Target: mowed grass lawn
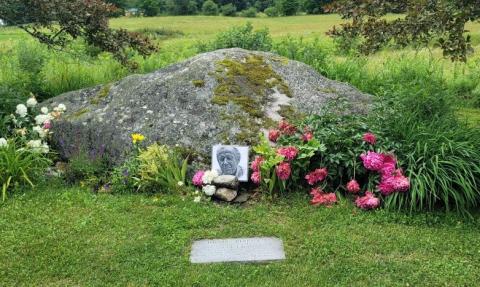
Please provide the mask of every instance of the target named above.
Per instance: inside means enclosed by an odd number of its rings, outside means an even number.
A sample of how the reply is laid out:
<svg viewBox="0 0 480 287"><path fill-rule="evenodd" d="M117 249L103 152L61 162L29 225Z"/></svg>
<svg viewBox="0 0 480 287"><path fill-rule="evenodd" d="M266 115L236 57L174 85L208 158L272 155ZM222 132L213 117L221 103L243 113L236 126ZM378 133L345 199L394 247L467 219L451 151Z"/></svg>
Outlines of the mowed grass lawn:
<svg viewBox="0 0 480 287"><path fill-rule="evenodd" d="M53 186L16 195L1 206L0 286L259 286L476 286L480 279L480 216L476 213L474 221L465 221L455 215L427 214L409 215L384 211L362 212L354 207L346 200L331 208L309 206L307 195L297 195L282 199L274 204L264 201L245 207L217 205L213 203L194 203L192 199L173 195L96 195L85 189ZM197 239L213 238L254 237L258 236L277 236L284 241L287 261L264 264L241 264L237 263L194 265L189 263L189 255L192 242Z"/></svg>

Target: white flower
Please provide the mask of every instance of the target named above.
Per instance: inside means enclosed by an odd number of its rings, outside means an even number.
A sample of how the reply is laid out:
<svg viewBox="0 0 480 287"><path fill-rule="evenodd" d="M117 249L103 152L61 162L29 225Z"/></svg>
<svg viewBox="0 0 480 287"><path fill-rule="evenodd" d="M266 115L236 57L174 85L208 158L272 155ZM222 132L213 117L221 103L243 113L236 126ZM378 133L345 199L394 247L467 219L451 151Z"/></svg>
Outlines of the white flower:
<svg viewBox="0 0 480 287"><path fill-rule="evenodd" d="M32 149L39 149L42 145L42 144L41 140L31 140L29 141L28 141L26 145L28 145L26 146Z"/></svg>
<svg viewBox="0 0 480 287"><path fill-rule="evenodd" d="M181 187L182 186L184 186L184 182L180 181L176 184Z"/></svg>
<svg viewBox="0 0 480 287"><path fill-rule="evenodd" d="M203 176L202 179L203 183L206 184L211 184L211 183L215 178L219 176L218 172L216 170L212 170L210 171L206 171Z"/></svg>
<svg viewBox="0 0 480 287"><path fill-rule="evenodd" d="M47 115L49 111L47 107L42 107L41 110L42 113L46 115L46 113Z"/></svg>
<svg viewBox="0 0 480 287"><path fill-rule="evenodd" d="M215 186L211 185L207 185L203 187L202 190L203 191L205 195L209 196L213 196L215 194L216 188Z"/></svg>
<svg viewBox="0 0 480 287"><path fill-rule="evenodd" d="M40 152L45 154L49 153L50 149L49 151L49 147L47 143L43 143L40 149Z"/></svg>
<svg viewBox="0 0 480 287"><path fill-rule="evenodd" d="M16 106L16 115L17 113L20 117L24 117L26 116L28 111L26 106L22 104L20 104Z"/></svg>
<svg viewBox="0 0 480 287"><path fill-rule="evenodd" d="M0 148L8 147L8 143L6 139L4 138L0 138Z"/></svg>
<svg viewBox="0 0 480 287"><path fill-rule="evenodd" d="M66 106L63 104L59 104L58 107L57 107L60 112L65 112L66 110Z"/></svg>
<svg viewBox="0 0 480 287"><path fill-rule="evenodd" d="M197 203L201 202L201 196L198 196L194 198L194 202Z"/></svg>
<svg viewBox="0 0 480 287"><path fill-rule="evenodd" d="M35 126L34 128L33 126L33 131L37 133L38 133L39 137L43 139L47 135L47 131L43 129L43 128L39 126Z"/></svg>
<svg viewBox="0 0 480 287"><path fill-rule="evenodd" d="M36 97L32 97L28 99L26 103L28 105L26 106L32 108L36 106L38 102L37 101L35 98Z"/></svg>
<svg viewBox="0 0 480 287"><path fill-rule="evenodd" d="M42 141L40 140L29 140L31 141L27 142L27 147L31 148L33 151L43 153L48 153L49 151L49 147L47 143L42 143Z"/></svg>
<svg viewBox="0 0 480 287"><path fill-rule="evenodd" d="M45 114L40 114L35 117L35 121L37 125L42 125L47 121L53 120L53 117L51 115Z"/></svg>

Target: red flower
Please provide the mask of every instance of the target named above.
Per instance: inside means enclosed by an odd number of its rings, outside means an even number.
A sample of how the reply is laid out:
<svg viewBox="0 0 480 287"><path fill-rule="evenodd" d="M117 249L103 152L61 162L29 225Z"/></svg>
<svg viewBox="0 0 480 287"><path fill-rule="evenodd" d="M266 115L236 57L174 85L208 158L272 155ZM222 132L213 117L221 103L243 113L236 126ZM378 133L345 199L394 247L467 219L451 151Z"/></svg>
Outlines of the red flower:
<svg viewBox="0 0 480 287"><path fill-rule="evenodd" d="M279 124L279 129L281 133L288 135L293 135L297 130L297 128L291 124L284 120L282 120Z"/></svg>
<svg viewBox="0 0 480 287"><path fill-rule="evenodd" d="M313 197L311 201L310 202L311 204L316 206L319 205L329 205L333 204L337 202L337 198L335 193L325 193L319 188L313 188L310 193Z"/></svg>
<svg viewBox="0 0 480 287"><path fill-rule="evenodd" d="M253 173L252 172L251 179L255 184L259 184L261 181L261 173L257 171Z"/></svg>
<svg viewBox="0 0 480 287"><path fill-rule="evenodd" d="M285 180L289 179L289 178L291 174L291 167L289 163L287 162L281 162L276 168L276 173L279 178L280 179L285 181Z"/></svg>
<svg viewBox="0 0 480 287"><path fill-rule="evenodd" d="M281 134L279 130L275 129L271 130L270 129L268 136L269 140L273 142L277 142L277 141Z"/></svg>
<svg viewBox="0 0 480 287"><path fill-rule="evenodd" d="M365 133L363 136L363 140L368 143L372 145L375 145L376 141L376 136L374 134L369 132L370 133Z"/></svg>
<svg viewBox="0 0 480 287"><path fill-rule="evenodd" d="M309 131L309 132L304 133L301 138L303 138L301 139L305 142L307 142L313 139L314 137L313 133Z"/></svg>
<svg viewBox="0 0 480 287"><path fill-rule="evenodd" d="M352 179L351 181L347 183L347 190L351 193L357 193L361 191L360 187L358 183L355 179Z"/></svg>
<svg viewBox="0 0 480 287"><path fill-rule="evenodd" d="M327 169L325 168L321 168L323 169L317 169L311 172L305 176L305 178L311 186L317 183L318 182L322 181L327 177L328 173Z"/></svg>
<svg viewBox="0 0 480 287"><path fill-rule="evenodd" d="M296 157L298 153L298 149L296 147L290 146L288 147L282 147L277 150L277 154L284 156L287 160L291 161L292 160Z"/></svg>
<svg viewBox="0 0 480 287"><path fill-rule="evenodd" d="M358 197L355 202L356 206L362 209L368 210L369 209L374 209L380 206L380 199L375 197L372 192L367 191L364 197Z"/></svg>
<svg viewBox="0 0 480 287"><path fill-rule="evenodd" d="M263 163L264 162L264 158L260 156L257 156L251 164L251 169L255 172L261 171L260 170L261 166Z"/></svg>

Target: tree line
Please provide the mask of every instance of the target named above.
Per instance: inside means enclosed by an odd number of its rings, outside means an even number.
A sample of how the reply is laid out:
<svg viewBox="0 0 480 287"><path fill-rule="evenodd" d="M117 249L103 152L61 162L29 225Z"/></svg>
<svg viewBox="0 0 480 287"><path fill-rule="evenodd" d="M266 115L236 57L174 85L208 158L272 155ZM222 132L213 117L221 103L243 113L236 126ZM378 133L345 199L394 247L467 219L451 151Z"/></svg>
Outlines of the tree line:
<svg viewBox="0 0 480 287"><path fill-rule="evenodd" d="M120 9L125 10L131 8L138 8L146 16L169 15L195 15L199 14L208 15L215 15L234 16L238 15L245 16L253 16L259 12L263 12L270 16L289 16L301 12L309 14L319 14L327 12L322 8L333 0L107 0Z"/></svg>

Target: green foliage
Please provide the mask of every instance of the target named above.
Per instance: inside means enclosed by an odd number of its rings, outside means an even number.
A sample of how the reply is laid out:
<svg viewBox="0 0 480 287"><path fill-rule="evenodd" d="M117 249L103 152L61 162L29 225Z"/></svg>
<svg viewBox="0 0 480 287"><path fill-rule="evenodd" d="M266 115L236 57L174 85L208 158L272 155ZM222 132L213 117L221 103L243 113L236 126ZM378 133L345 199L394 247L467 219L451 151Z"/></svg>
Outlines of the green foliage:
<svg viewBox="0 0 480 287"><path fill-rule="evenodd" d="M265 9L264 12L268 17L275 17L279 16L279 13L276 7L269 7Z"/></svg>
<svg viewBox="0 0 480 287"><path fill-rule="evenodd" d="M303 11L304 9L306 13L311 14L318 14L325 13L324 6L327 5L333 1L331 0L303 0Z"/></svg>
<svg viewBox="0 0 480 287"><path fill-rule="evenodd" d="M236 11L237 13L236 7L231 3L221 6L220 10L222 15L225 16L236 16Z"/></svg>
<svg viewBox="0 0 480 287"><path fill-rule="evenodd" d="M240 16L243 17L255 18L257 15L257 9L255 7L251 7L247 9L240 12Z"/></svg>
<svg viewBox="0 0 480 287"><path fill-rule="evenodd" d="M308 172L311 165L311 160L316 157L320 157L326 150L326 146L315 139L306 142L297 137L292 137L278 142L279 146L287 147L285 146L295 147L298 151L297 157L289 162L291 170L291 174L288 180L283 180L276 175L276 168L287 159L277 153L277 148L272 146L264 136L260 134L260 143L253 148L254 152L263 159L260 170L261 178L261 185L263 190L266 191L271 198L275 198L288 191L298 191L304 184L304 177Z"/></svg>
<svg viewBox="0 0 480 287"><path fill-rule="evenodd" d="M277 0L277 8L280 14L286 16L291 16L296 14L298 10L299 6L298 0Z"/></svg>
<svg viewBox="0 0 480 287"><path fill-rule="evenodd" d="M52 164L51 160L44 154L32 149L25 148L22 143L18 143L14 138L8 141L7 146L0 147L0 182L2 190L2 200L5 201L9 191L17 189L27 185L33 187L36 182L43 178L46 168Z"/></svg>
<svg viewBox="0 0 480 287"><path fill-rule="evenodd" d="M213 16L218 15L219 11L218 11L219 9L217 4L211 0L208 0L204 2L202 6L202 12L204 15Z"/></svg>
<svg viewBox="0 0 480 287"><path fill-rule="evenodd" d="M135 191L140 192L162 192L167 193L175 191L181 191L186 183L186 175L188 164L188 158L182 159L176 151L166 146L161 146L157 144L153 144L144 150L141 149L137 152L121 166L115 169L112 176L112 188L114 192L131 192Z"/></svg>
<svg viewBox="0 0 480 287"><path fill-rule="evenodd" d="M197 44L197 49L201 52L220 49L236 47L251 50L269 51L272 46L272 39L267 28L254 31L253 25L248 21L244 26L233 27L223 32L219 33L213 41L208 43L201 43Z"/></svg>
<svg viewBox="0 0 480 287"><path fill-rule="evenodd" d="M427 5L422 1L398 1L394 0L386 1L369 0L359 5L357 0L339 0L333 5L331 11L339 13L344 18L352 21L344 24L339 28L333 27L330 33L333 37L342 38L361 38L360 51L366 54L372 53L393 42L399 46L416 45L427 46L434 40L442 49L445 57L450 57L452 61L466 61L468 53L472 51L470 36L464 36L466 23L480 19L480 0L465 1L461 0L439 0L429 1ZM406 16L399 17L392 21L385 20L384 16L392 10L399 10L406 11Z"/></svg>
<svg viewBox="0 0 480 287"><path fill-rule="evenodd" d="M65 178L68 183L76 183L83 182L88 184L86 185L94 185L98 184L101 180L101 178L105 175L109 168L107 161L103 154L96 154L82 150L76 154L70 157L69 161L65 168L64 175Z"/></svg>
<svg viewBox="0 0 480 287"><path fill-rule="evenodd" d="M141 4L138 6L142 9L145 16L149 16L149 17L158 15L160 11L160 6L157 0L141 0L139 4Z"/></svg>
<svg viewBox="0 0 480 287"><path fill-rule="evenodd" d="M331 53L322 43L318 38L309 41L305 40L302 37L298 38L294 38L289 36L287 37L275 42L272 49L274 52L287 58L293 60L295 60L309 64L311 66L321 73L324 74L327 64L330 59Z"/></svg>
<svg viewBox="0 0 480 287"><path fill-rule="evenodd" d="M143 56L147 56L158 50L156 46L147 38L136 33L129 32L124 29L110 29L108 17L116 9L114 5L98 0L85 1L81 0L64 1L60 0L40 0L31 2L19 0L5 0L0 7L0 18L4 19L13 24L22 24L17 26L50 48L64 49L75 39L81 38L88 44L110 54L122 64L131 68L136 68L136 64L131 61L132 50Z"/></svg>

